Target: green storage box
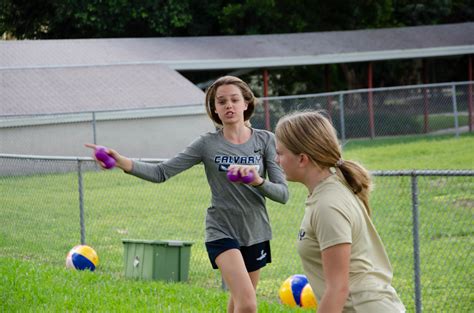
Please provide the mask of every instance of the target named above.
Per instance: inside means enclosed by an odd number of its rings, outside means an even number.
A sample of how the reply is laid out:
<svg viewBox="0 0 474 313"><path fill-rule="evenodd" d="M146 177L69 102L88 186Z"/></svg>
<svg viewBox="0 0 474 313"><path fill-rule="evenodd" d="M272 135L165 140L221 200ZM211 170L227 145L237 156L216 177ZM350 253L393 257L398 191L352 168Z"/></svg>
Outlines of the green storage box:
<svg viewBox="0 0 474 313"><path fill-rule="evenodd" d="M124 249L125 277L149 280L182 281L187 281L189 272L190 252L193 242L173 241L175 240L165 241L141 240L123 239Z"/></svg>

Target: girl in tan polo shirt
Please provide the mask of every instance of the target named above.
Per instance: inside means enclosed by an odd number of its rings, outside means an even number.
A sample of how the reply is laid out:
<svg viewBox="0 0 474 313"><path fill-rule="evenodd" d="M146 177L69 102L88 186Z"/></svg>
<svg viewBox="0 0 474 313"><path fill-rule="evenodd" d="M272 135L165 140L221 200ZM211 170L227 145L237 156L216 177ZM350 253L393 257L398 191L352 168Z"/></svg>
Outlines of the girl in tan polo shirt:
<svg viewBox="0 0 474 313"><path fill-rule="evenodd" d="M392 285L392 268L382 242L370 218L369 196L371 181L368 171L355 162L343 159L335 130L329 121L319 112L297 112L284 117L277 123L276 132L277 161L284 171L288 181L300 182L308 188L305 212L299 232L298 251L306 274L319 303L318 312L357 312L372 313L405 312L405 308Z"/></svg>

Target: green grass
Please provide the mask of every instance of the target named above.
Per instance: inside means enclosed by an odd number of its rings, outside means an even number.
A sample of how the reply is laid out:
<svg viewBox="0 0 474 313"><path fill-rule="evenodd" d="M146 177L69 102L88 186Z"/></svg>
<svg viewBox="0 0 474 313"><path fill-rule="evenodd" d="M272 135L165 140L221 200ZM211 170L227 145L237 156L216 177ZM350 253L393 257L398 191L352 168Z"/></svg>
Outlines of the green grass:
<svg viewBox="0 0 474 313"><path fill-rule="evenodd" d="M93 171L83 174L86 241L98 251L100 263L95 273L67 271L64 267L65 256L68 250L80 241L77 173L6 177L0 178L0 220L4 221L0 226L0 311L129 311L133 310L167 312L224 312L228 294L220 290L220 277L217 271L211 270L203 242L205 210L209 202L209 192L202 167L198 166L173 178L167 183L158 185L143 181L117 171ZM472 177L419 177L420 227L423 307L425 312L440 311L468 311L472 304L473 276L473 228L472 223L474 202ZM357 139L344 145L344 158L358 160L370 170L425 169L472 169L474 135L462 135L459 139L451 136L390 138L363 141ZM373 220L386 246L395 272L394 284L409 312L414 310L412 227L410 177L375 177L376 188L371 201L374 211ZM287 206L268 201L269 212L274 232L272 247L273 263L263 269L258 292L260 312L299 312L279 305L277 291L284 278L303 271L294 247L306 195L305 187L290 183L291 198ZM172 239L193 241L188 283L168 283L130 280L124 277L122 238L141 239ZM54 170L49 162L40 165ZM22 166L23 162L19 161L11 166Z"/></svg>
<svg viewBox="0 0 474 313"><path fill-rule="evenodd" d="M137 312L222 312L227 302L227 294L218 290L212 290L183 283L167 283L159 281L145 281L117 278L103 273L81 272L74 271L47 264L9 258L3 258L0 267L0 308L2 312ZM262 302L259 307L260 312L289 312L279 304ZM305 312L302 310L291 310L295 312Z"/></svg>
<svg viewBox="0 0 474 313"><path fill-rule="evenodd" d="M455 122L454 118L452 114L430 114L428 117L428 124L429 132L432 132L455 128ZM460 127L469 125L469 117L467 112L458 113L458 126ZM416 121L419 126L420 131L424 129L424 115L416 116Z"/></svg>
<svg viewBox="0 0 474 313"><path fill-rule="evenodd" d="M377 138L373 140L349 140L344 146L343 158L356 160L360 162L366 167L371 170L391 170L414 169L474 169L474 136L470 134L464 134L457 138L453 138L453 135L437 136L415 136L384 138Z"/></svg>
<svg viewBox="0 0 474 313"><path fill-rule="evenodd" d="M48 312L73 311L77 312L91 311L127 312L137 310L163 312L203 312L208 307L220 307L225 304L225 293L211 292L203 288L179 284L167 284L160 282L131 281L112 277L109 275L67 270L53 265L22 261L10 258L4 258L0 268L1 284L1 297L2 308L9 312L39 311ZM199 294L203 297L193 297L192 294Z"/></svg>

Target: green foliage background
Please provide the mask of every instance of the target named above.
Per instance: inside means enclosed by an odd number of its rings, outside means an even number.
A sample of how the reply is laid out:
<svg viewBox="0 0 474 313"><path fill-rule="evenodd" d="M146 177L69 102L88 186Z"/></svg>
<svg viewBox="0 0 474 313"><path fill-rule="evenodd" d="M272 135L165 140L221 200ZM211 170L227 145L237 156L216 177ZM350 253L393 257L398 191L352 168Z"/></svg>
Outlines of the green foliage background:
<svg viewBox="0 0 474 313"><path fill-rule="evenodd" d="M472 0L458 0L408 1L386 0L365 1L351 0L296 1L286 0L257 0L236 1L222 0L148 0L138 1L116 0L99 0L79 1L69 0L23 1L3 0L0 7L0 33L9 32L20 39L99 38L106 37L185 36L234 35L344 30L438 24L446 23L472 21L474 17L474 4Z"/></svg>

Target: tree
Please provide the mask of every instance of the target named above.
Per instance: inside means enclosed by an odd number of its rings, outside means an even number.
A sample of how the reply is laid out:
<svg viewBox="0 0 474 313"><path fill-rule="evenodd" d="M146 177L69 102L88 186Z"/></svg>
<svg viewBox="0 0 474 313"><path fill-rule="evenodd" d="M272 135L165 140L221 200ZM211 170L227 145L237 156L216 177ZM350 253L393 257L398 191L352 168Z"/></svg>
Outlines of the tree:
<svg viewBox="0 0 474 313"><path fill-rule="evenodd" d="M94 0L86 1L64 0L47 0L42 2L32 1L18 1L4 0L0 17L0 32L9 32L19 39L43 39L129 37L165 36L179 35L192 19L189 3L185 1L173 0L160 1Z"/></svg>
<svg viewBox="0 0 474 313"><path fill-rule="evenodd" d="M474 20L474 0L433 0L429 1L397 0L393 0L393 21L397 24L403 26L432 25L448 23L454 23L465 22Z"/></svg>

